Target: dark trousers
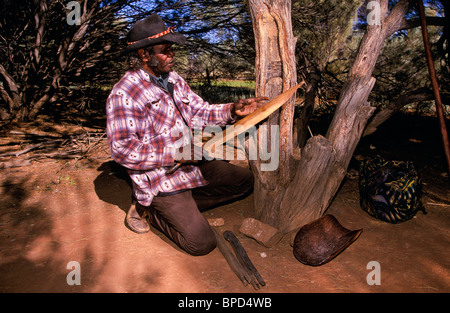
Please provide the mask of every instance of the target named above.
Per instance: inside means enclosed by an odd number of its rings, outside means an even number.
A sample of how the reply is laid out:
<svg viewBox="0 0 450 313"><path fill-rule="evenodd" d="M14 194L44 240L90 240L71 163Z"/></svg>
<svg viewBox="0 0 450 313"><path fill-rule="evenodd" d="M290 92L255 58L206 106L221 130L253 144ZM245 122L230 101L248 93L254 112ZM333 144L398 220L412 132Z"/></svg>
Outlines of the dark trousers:
<svg viewBox="0 0 450 313"><path fill-rule="evenodd" d="M199 167L204 178L210 183L206 186L170 195L154 197L150 207L145 208L149 214L150 223L174 242L183 250L192 255L205 255L212 251L216 246L216 241L215 236L209 224L201 212L211 208L231 202L250 194L253 189L254 179L251 170L228 163L224 161L215 160L213 161L200 163Z"/></svg>

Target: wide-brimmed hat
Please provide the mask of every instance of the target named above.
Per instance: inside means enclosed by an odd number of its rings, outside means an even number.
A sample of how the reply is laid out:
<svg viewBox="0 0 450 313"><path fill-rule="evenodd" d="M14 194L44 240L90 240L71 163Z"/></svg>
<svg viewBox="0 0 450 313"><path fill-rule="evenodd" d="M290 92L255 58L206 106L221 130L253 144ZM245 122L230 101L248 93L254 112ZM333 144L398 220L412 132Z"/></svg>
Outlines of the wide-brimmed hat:
<svg viewBox="0 0 450 313"><path fill-rule="evenodd" d="M324 264L328 262L339 254L358 238L362 231L362 229L352 231L344 228L334 216L328 214L300 228L295 237L293 247L293 252L296 259L302 263L309 265L316 266Z"/></svg>
<svg viewBox="0 0 450 313"><path fill-rule="evenodd" d="M131 28L127 36L127 50L130 51L140 49L148 46L166 43L184 44L186 40L185 36L179 33L174 33L174 27L167 27L162 19L157 14L153 14L146 18L136 22Z"/></svg>

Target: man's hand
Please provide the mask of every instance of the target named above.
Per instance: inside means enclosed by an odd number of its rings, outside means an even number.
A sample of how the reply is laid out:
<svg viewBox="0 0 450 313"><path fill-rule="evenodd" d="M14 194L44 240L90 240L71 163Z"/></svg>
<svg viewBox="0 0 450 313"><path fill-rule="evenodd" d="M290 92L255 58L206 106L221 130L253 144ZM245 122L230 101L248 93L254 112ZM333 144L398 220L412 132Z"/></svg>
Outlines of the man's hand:
<svg viewBox="0 0 450 313"><path fill-rule="evenodd" d="M269 98L265 97L258 97L254 98L242 99L236 103L232 104L230 108L232 116L236 115L241 117L244 116L248 115L253 112L264 104L263 101L269 100Z"/></svg>

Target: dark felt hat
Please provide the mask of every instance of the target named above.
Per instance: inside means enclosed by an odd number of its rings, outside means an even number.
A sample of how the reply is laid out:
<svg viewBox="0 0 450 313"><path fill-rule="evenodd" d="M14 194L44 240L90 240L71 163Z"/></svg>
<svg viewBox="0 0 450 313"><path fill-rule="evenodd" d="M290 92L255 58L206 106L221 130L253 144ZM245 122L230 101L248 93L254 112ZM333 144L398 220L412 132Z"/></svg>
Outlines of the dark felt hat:
<svg viewBox="0 0 450 313"><path fill-rule="evenodd" d="M309 265L316 266L324 264L328 262L339 254L358 238L362 231L362 229L352 231L344 228L334 216L328 214L302 227L297 233L294 240L293 251L295 258L302 263Z"/></svg>
<svg viewBox="0 0 450 313"><path fill-rule="evenodd" d="M140 49L148 46L166 43L184 44L186 42L186 38L182 34L173 32L174 27L167 27L162 19L157 14L153 14L148 17L135 23L131 28L127 36L127 50L130 51Z"/></svg>

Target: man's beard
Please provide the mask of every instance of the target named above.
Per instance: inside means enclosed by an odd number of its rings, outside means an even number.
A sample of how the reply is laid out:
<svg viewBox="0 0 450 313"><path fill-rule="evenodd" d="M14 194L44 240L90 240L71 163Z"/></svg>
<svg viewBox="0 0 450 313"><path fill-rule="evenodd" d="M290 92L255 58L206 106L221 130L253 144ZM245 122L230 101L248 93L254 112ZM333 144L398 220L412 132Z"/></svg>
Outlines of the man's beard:
<svg viewBox="0 0 450 313"><path fill-rule="evenodd" d="M160 63L160 61L159 61L155 58L152 57L148 63L147 61L147 65L151 68L154 67L158 67Z"/></svg>
<svg viewBox="0 0 450 313"><path fill-rule="evenodd" d="M157 76L168 74L172 71L172 67L167 70L166 71L166 67L172 62L169 62L167 63L160 60L158 60L155 58L150 58L150 59L146 64L156 75Z"/></svg>

